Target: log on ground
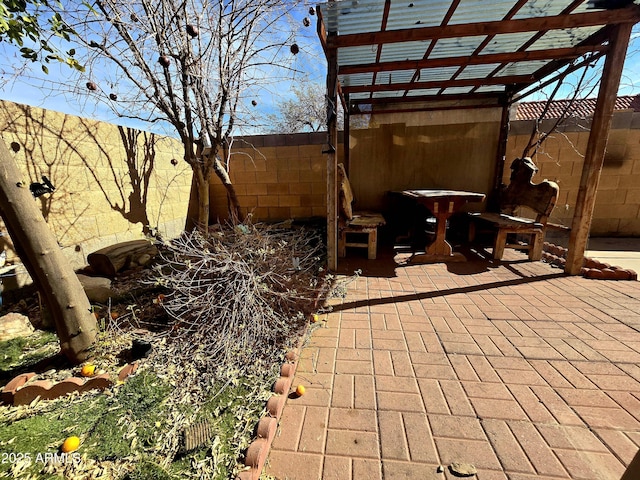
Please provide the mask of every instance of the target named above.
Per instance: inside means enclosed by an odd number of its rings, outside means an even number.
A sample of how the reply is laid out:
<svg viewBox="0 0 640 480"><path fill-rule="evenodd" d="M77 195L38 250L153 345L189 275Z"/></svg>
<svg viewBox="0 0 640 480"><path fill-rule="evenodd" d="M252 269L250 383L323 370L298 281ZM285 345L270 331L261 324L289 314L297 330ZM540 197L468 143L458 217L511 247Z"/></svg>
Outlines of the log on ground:
<svg viewBox="0 0 640 480"><path fill-rule="evenodd" d="M149 241L144 239L129 241L109 246L89 254L87 259L90 265L96 273L111 277L115 276L117 272L135 265L139 264L138 259L143 258L147 260L154 257L158 252L156 246Z"/></svg>

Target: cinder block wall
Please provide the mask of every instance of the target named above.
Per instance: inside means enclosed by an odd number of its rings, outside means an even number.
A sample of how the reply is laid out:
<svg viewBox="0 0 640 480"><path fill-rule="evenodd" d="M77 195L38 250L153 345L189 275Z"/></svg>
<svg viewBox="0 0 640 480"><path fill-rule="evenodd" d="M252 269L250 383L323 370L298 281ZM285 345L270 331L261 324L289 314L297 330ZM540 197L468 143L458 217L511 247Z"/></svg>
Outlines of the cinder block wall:
<svg viewBox="0 0 640 480"><path fill-rule="evenodd" d="M326 146L326 132L306 134L253 136L237 138L233 145L231 159L231 177L236 187L244 214L252 211L255 220L261 221L326 215L326 155L321 152ZM629 111L615 113L598 191L591 234L595 236L640 236L640 114ZM560 196L550 221L571 227L589 133L589 122L574 120L568 122L547 140L534 158L540 170L533 180L538 182L546 178L557 182L560 187ZM407 171L409 163L402 165L401 172L385 171L373 161L375 155L389 157L388 152L381 154L383 147L373 145L382 138L362 139L363 131L353 131L351 157L351 183L361 200L368 198L364 192L372 188L369 183L372 178L386 182ZM508 184L510 174L509 165L514 158L520 156L530 136L533 122L512 121L510 127L503 181ZM226 193L219 180L215 177L211 179L212 222L228 218ZM426 154L416 146L409 148L403 144L407 158L420 159ZM493 166L488 166L484 179L491 179ZM495 143L495 131L484 136ZM375 192L392 188L385 184ZM340 162L343 151L340 143L338 150ZM362 208L375 208L380 206L364 204ZM550 124L545 122L540 128L543 132ZM398 167L397 155L393 155L394 165ZM415 177L415 167L408 172ZM441 172L442 183L447 173Z"/></svg>
<svg viewBox="0 0 640 480"><path fill-rule="evenodd" d="M230 165L230 176L235 186L243 214L251 213L254 221L276 221L294 218L305 218L315 216L326 216L326 169L327 155L322 153L327 147L327 132L281 135L247 136L235 139L231 150ZM210 182L211 202L211 221L220 221L228 218L226 190L218 178L214 175ZM337 160L342 161L342 144L337 147L339 156Z"/></svg>
<svg viewBox="0 0 640 480"><path fill-rule="evenodd" d="M174 139L141 132L131 129L0 100L0 135L7 147L14 152L14 159L23 173L25 183L41 182L42 175L46 175L56 187L55 191L35 199L64 252L75 267L86 266L86 256L93 251L111 244L144 237L144 232L151 228L168 238L178 235L184 228L192 176L190 167L182 160L183 150L181 143ZM15 255L8 237L4 236L0 238L0 248L6 249L10 261Z"/></svg>
<svg viewBox="0 0 640 480"><path fill-rule="evenodd" d="M597 194L591 230L592 236L640 236L640 114L629 111L615 112ZM534 177L534 183L546 179L553 180L559 184L560 192L557 205L549 221L567 226L571 226L582 173L583 163L589 135L589 122L576 120L571 122L552 135L533 158L540 170ZM508 184L510 172L509 166L511 161L521 155L529 139L533 126L532 122L519 121L511 123L503 181ZM550 125L545 121L540 130L544 131Z"/></svg>

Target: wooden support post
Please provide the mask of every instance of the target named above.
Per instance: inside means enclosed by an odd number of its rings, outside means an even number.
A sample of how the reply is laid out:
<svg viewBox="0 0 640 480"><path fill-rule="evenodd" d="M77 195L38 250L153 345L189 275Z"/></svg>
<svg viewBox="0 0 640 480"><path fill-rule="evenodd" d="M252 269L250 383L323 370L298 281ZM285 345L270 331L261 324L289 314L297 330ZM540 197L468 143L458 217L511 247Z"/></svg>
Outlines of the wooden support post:
<svg viewBox="0 0 640 480"><path fill-rule="evenodd" d="M509 127L509 114L511 105L510 96L503 100L502 107L501 120L498 144L496 155L493 190L488 200L487 210L498 212L500 199L499 198L501 190L505 163L507 146Z"/></svg>
<svg viewBox="0 0 640 480"><path fill-rule="evenodd" d="M326 51L328 65L327 80L327 127L328 131L327 162L327 248L328 270L333 271L337 270L338 261L337 248L338 224L338 208L337 159L337 146L338 142L337 121L338 102L337 93L337 51L331 48Z"/></svg>
<svg viewBox="0 0 640 480"><path fill-rule="evenodd" d="M573 275L579 274L583 265L585 251L589 235L597 191L613 114L616 98L632 27L631 23L617 25L612 33L609 44L609 51L606 57L601 81L592 122L572 224L565 269L566 273Z"/></svg>
<svg viewBox="0 0 640 480"><path fill-rule="evenodd" d="M350 120L349 99L349 95L348 93L344 95L347 107L343 109L344 113L343 144L344 148L343 163L348 176L350 175Z"/></svg>

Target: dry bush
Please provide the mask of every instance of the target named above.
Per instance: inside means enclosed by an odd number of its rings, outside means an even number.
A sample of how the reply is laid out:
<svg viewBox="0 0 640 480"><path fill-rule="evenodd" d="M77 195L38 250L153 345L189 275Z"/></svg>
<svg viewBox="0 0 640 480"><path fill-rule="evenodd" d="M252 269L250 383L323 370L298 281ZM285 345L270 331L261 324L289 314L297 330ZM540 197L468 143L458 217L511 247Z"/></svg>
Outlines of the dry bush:
<svg viewBox="0 0 640 480"><path fill-rule="evenodd" d="M274 360L272 353L283 350L304 324L308 314L315 309L325 287L321 268L324 258L324 246L319 232L302 228L289 228L287 224L270 225L246 223L211 231L207 239L197 231L182 236L166 245L161 254L162 260L156 270L156 280L171 291L161 299L164 307L173 321L171 332L172 340L180 343L185 355L197 351L206 353L205 360L209 369L227 365L252 365L266 361L268 365Z"/></svg>

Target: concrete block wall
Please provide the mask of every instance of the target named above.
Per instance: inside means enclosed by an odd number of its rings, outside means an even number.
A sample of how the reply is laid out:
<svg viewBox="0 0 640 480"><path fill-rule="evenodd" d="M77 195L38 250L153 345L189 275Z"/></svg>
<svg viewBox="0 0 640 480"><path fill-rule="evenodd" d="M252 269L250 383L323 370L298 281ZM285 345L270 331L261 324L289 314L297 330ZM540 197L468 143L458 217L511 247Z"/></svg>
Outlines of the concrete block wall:
<svg viewBox="0 0 640 480"><path fill-rule="evenodd" d="M232 180L236 186L243 213L253 213L254 219L261 221L326 215L326 155L321 152L326 146L326 133L258 136L237 138L233 146L230 163ZM615 113L598 191L591 232L595 236L640 236L640 114L629 111L621 111ZM548 138L533 159L540 169L533 182L545 179L556 181L560 187L559 199L551 218L552 222L571 227L589 133L589 122L577 120L570 122ZM511 121L503 180L505 184L509 182L509 163L521 154L530 137L533 123L524 121ZM212 221L228 218L225 190L217 178L211 178ZM358 163L358 147L352 149L352 167ZM338 148L339 161L343 161L341 143ZM379 175L379 168L372 168L371 175ZM541 126L542 131L549 127L549 122ZM357 177L351 181L357 188Z"/></svg>
<svg viewBox="0 0 640 480"><path fill-rule="evenodd" d="M615 113L607 147L601 176L598 188L591 230L592 236L640 236L640 114L629 111L620 111ZM540 169L532 181L537 182L547 179L558 182L560 190L558 201L549 221L570 227L573 218L589 134L587 122L574 122L551 136L532 159ZM531 122L517 121L511 123L503 181L508 184L510 172L509 166L511 161L521 155L529 139L533 126ZM543 132L546 125L542 125Z"/></svg>
<svg viewBox="0 0 640 480"><path fill-rule="evenodd" d="M327 136L325 132L282 135L265 135L241 137L235 140L231 149L230 164L230 176L236 190L243 214L251 214L254 221L278 221L293 218L305 218L317 216L326 216L327 187L326 176L327 155L321 152L327 148ZM213 176L210 183L211 201L211 221L228 219L226 190L218 178ZM342 161L342 146L338 145L339 161Z"/></svg>
<svg viewBox="0 0 640 480"><path fill-rule="evenodd" d="M55 191L35 199L63 250L75 268L85 266L87 254L110 244L140 238L151 228L158 231L166 238L176 237L184 228L192 177L190 167L182 160L183 150L181 143L177 140L114 125L0 100L0 136L8 148L14 152L14 159L23 173L25 183L41 182L42 175L46 175L56 187ZM0 237L0 248L6 248L10 262L16 258L7 237Z"/></svg>

